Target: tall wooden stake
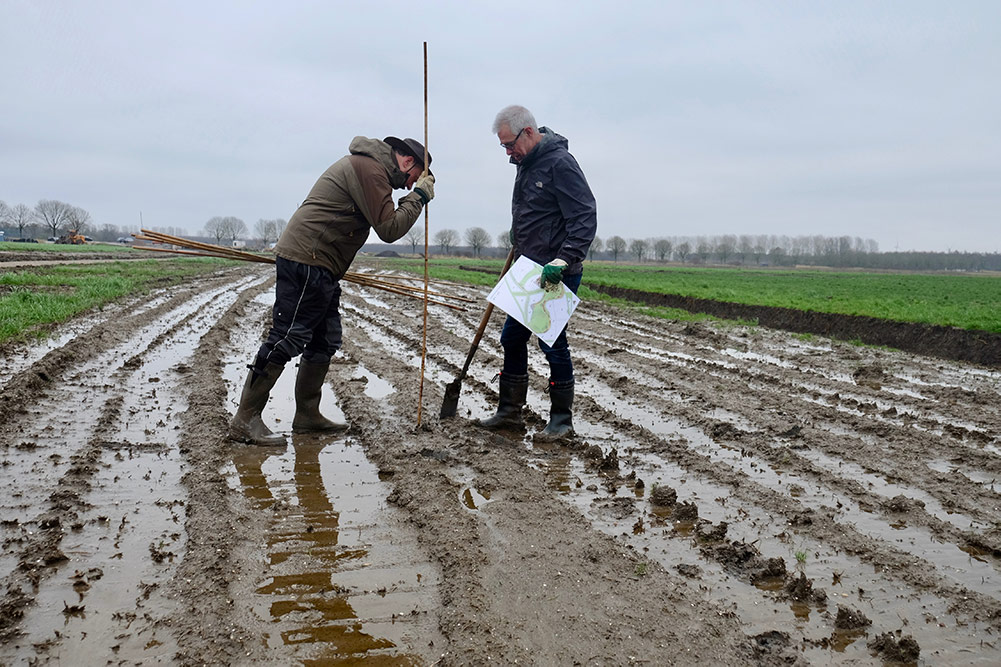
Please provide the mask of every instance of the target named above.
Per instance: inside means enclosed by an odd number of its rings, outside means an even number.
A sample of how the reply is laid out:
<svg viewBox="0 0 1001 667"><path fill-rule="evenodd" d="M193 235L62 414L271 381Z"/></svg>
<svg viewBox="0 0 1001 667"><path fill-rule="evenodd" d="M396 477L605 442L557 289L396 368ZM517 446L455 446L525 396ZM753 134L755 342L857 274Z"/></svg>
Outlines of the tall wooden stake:
<svg viewBox="0 0 1001 667"><path fill-rule="evenodd" d="M426 354L427 330L428 296L429 272L428 266L429 202L424 205L425 220L424 279L423 335L422 342L421 371L417 411L417 428L421 426ZM423 44L424 69L424 174L428 172L428 89L428 67L427 44L426 40Z"/></svg>

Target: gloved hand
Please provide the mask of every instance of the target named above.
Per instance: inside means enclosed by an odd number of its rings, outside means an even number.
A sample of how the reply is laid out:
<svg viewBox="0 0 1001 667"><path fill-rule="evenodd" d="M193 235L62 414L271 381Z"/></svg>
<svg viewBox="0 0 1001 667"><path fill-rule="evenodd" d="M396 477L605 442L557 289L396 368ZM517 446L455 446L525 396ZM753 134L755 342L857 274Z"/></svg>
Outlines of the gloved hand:
<svg viewBox="0 0 1001 667"><path fill-rule="evenodd" d="M561 259L555 259L543 267L540 280L540 286L547 291L556 291L561 282L563 269L567 266L567 262Z"/></svg>
<svg viewBox="0 0 1001 667"><path fill-rule="evenodd" d="M433 186L435 180L433 175L429 172L426 174L422 174L417 180L413 189L420 197L424 206L434 198L434 190Z"/></svg>

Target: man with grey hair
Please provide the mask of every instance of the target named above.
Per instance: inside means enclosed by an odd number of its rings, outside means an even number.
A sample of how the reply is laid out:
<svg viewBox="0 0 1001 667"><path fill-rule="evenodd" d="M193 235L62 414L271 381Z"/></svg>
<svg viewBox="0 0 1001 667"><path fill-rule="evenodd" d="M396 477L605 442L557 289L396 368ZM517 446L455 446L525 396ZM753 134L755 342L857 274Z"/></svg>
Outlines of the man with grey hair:
<svg viewBox="0 0 1001 667"><path fill-rule="evenodd" d="M580 166L569 152L567 139L547 128L538 126L532 113L523 106L513 105L504 108L496 116L493 128L512 163L517 167L512 202L511 240L516 252L543 266L542 279L543 286L562 283L576 294L582 278L582 263L595 236L597 225L595 200ZM496 415L476 422L487 429L523 428L522 410L527 398L528 370L527 344L532 332L510 316L505 321L500 340L504 353L503 367L500 376L499 403ZM537 437L554 439L573 434L572 407L574 396L574 372L565 328L551 347L539 339L539 345L551 366L548 391L551 403L549 423Z"/></svg>

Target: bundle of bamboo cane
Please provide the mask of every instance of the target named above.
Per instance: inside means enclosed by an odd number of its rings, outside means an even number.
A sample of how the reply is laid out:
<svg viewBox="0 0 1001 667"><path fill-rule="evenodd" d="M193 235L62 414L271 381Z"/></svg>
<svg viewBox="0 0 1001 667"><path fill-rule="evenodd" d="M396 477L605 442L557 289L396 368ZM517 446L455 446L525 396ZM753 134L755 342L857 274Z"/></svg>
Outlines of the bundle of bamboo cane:
<svg viewBox="0 0 1001 667"><path fill-rule="evenodd" d="M275 264L275 258L223 246L199 242L149 230L142 229L140 234L131 234L136 239L175 247L142 246L144 250L148 250L192 256L222 258L243 261ZM400 275L374 275L348 271L341 279L348 282L401 295L424 300L426 293L428 303L462 311L467 309L447 301L473 303L474 300L453 295L438 291L425 291L423 287L407 284L407 281L419 281L419 278ZM442 281L431 281L440 284L455 284ZM431 299L431 295L441 300Z"/></svg>

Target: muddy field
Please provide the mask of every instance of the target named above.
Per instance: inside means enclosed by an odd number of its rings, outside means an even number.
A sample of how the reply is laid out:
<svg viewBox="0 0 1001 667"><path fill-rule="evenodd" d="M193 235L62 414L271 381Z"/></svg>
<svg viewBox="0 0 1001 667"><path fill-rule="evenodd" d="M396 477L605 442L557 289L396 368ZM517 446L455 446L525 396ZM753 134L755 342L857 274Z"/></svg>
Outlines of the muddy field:
<svg viewBox="0 0 1001 667"><path fill-rule="evenodd" d="M422 337L422 303L345 284L345 346L328 375L324 410L351 425L338 436L291 436L283 449L232 444L223 438L246 368L268 322L274 269L245 265L86 316L58 329L48 343L5 349L0 368L0 541L0 664L105 664L502 665L1001 664L1001 372L984 367L752 327L662 321L588 302L573 317L571 340L578 371L577 439L559 445L533 441L548 410L544 357L532 351L528 433L489 434L467 420L487 413L496 400L500 314L495 314L463 389L458 418L443 422L437 417L444 386L457 375L482 312L430 309L421 420L417 423ZM294 408L289 367L265 412L266 421L288 432ZM470 287L455 290L480 299L487 290Z"/></svg>

